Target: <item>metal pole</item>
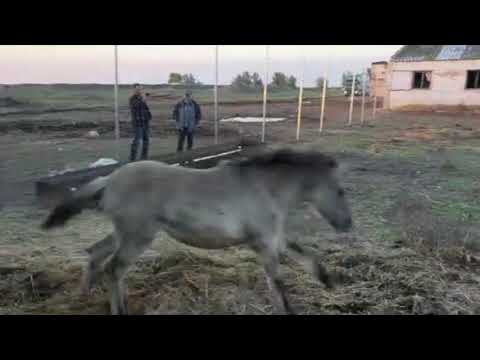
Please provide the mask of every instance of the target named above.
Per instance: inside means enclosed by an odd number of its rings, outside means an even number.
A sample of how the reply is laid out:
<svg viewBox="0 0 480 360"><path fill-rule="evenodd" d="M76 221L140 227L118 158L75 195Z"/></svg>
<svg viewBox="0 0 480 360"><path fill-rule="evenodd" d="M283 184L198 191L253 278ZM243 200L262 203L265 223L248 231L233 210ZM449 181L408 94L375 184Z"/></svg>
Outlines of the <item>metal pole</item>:
<svg viewBox="0 0 480 360"><path fill-rule="evenodd" d="M377 91L376 82L376 76L374 79L374 86L373 90L374 94L373 109L372 114L372 118L375 119L376 113L377 100L376 89ZM374 76L373 71L372 69L372 76Z"/></svg>
<svg viewBox="0 0 480 360"><path fill-rule="evenodd" d="M299 94L298 106L297 117L297 123L296 140L299 141L300 139L301 116L302 109L303 95L304 80L305 64L305 63L305 59L303 67L301 80Z"/></svg>
<svg viewBox="0 0 480 360"><path fill-rule="evenodd" d="M214 97L214 118L215 124L214 122L215 140L215 144L218 144L218 91L218 52L219 48L217 44L215 47L215 76Z"/></svg>
<svg viewBox="0 0 480 360"><path fill-rule="evenodd" d="M361 124L363 127L364 121L365 101L365 81L366 73L367 73L365 68L362 75L362 96L361 115Z"/></svg>
<svg viewBox="0 0 480 360"><path fill-rule="evenodd" d="M354 99L354 92L355 88L356 74L353 74L351 92L351 96L350 105L348 122L348 126L351 126L352 124L353 107Z"/></svg>
<svg viewBox="0 0 480 360"><path fill-rule="evenodd" d="M264 79L263 100L263 115L262 128L261 143L265 142L265 135L266 113L267 97L268 81L268 67L269 47L268 44L265 48L265 74Z"/></svg>
<svg viewBox="0 0 480 360"><path fill-rule="evenodd" d="M320 126L319 130L321 134L322 130L323 132L324 118L325 102L327 86L327 71L325 71L324 74L323 84L321 101L321 105L320 122Z"/></svg>
<svg viewBox="0 0 480 360"><path fill-rule="evenodd" d="M116 154L118 161L120 158L120 146L119 141L120 137L119 122L118 99L118 46L116 45L114 46L115 68L115 84L114 88L115 108L115 128L116 150Z"/></svg>

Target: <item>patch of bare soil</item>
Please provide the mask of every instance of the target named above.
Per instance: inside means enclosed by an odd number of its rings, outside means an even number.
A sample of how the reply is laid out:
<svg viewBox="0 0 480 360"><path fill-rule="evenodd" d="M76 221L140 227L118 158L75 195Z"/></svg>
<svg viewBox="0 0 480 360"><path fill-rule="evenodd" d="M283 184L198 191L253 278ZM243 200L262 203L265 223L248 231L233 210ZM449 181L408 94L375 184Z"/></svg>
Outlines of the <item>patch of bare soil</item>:
<svg viewBox="0 0 480 360"><path fill-rule="evenodd" d="M425 113L449 114L453 114L464 113L462 114L471 113L477 113L480 109L478 106L474 106L456 105L452 106L444 105L436 105L434 106L422 105L410 105L401 107L396 109L396 111L414 112Z"/></svg>
<svg viewBox="0 0 480 360"><path fill-rule="evenodd" d="M0 107L17 107L22 106L27 104L11 97L0 97Z"/></svg>
<svg viewBox="0 0 480 360"><path fill-rule="evenodd" d="M76 122L72 121L68 122L60 119L56 120L41 120L43 121L22 119L18 120L4 121L0 122L0 133L9 133L21 131L25 133L39 134L49 134L55 137L64 137L69 138L84 137L87 132L91 130L96 130L101 135L112 135L114 131L114 126L113 122L100 121L80 121ZM151 132L153 136L160 136L171 135L176 133L175 125L173 121L164 121L160 122L152 122L151 127ZM200 125L197 131L197 135L202 136L212 136L214 133L214 126L209 122L205 122ZM120 125L120 136L125 137L131 137L134 133L130 122L122 122ZM229 135L234 134L238 134L239 128L234 125L222 125L222 134Z"/></svg>

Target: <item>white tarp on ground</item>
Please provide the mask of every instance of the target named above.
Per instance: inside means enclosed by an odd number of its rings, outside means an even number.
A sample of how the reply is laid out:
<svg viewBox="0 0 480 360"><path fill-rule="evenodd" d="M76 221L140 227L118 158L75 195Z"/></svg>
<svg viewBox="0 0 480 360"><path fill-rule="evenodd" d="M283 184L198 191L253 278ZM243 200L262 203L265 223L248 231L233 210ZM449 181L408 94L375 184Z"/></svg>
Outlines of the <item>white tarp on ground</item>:
<svg viewBox="0 0 480 360"><path fill-rule="evenodd" d="M118 163L116 160L108 158L102 158L89 165L89 168L97 167L102 166L110 165Z"/></svg>
<svg viewBox="0 0 480 360"><path fill-rule="evenodd" d="M235 122L248 123L252 123L263 122L263 118L261 117L234 117L232 118L222 119L219 121L224 122ZM266 118L265 121L268 122L277 122L286 120L286 118Z"/></svg>

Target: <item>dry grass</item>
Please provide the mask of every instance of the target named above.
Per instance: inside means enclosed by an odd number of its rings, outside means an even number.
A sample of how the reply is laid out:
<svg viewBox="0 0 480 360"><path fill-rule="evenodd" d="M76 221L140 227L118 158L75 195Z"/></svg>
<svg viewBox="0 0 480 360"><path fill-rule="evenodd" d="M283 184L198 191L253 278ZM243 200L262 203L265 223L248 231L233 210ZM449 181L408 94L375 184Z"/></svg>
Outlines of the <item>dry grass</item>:
<svg viewBox="0 0 480 360"><path fill-rule="evenodd" d="M452 160L448 159L447 159L441 164L440 168L442 171L449 172L457 170L457 165L456 167L454 163Z"/></svg>
<svg viewBox="0 0 480 360"><path fill-rule="evenodd" d="M455 226L449 221L432 214L432 201L427 195L427 199L420 197L412 197L404 196L396 201L386 214L391 220L401 231L401 236L399 240L402 244L407 245L421 251L433 252L437 252L448 247L458 247L463 245L462 240L466 234L466 230L455 224Z"/></svg>
<svg viewBox="0 0 480 360"><path fill-rule="evenodd" d="M371 154L378 154L382 152L383 151L383 147L382 145L378 143L374 143L368 147L367 152Z"/></svg>
<svg viewBox="0 0 480 360"><path fill-rule="evenodd" d="M286 261L281 269L288 289L288 297L299 314L479 314L480 292L480 277L473 272L450 262L404 247L380 251L369 248L357 248L344 246L322 252L326 267L335 273L338 280L336 289L328 291L309 274L296 264ZM245 249L211 252L179 247L168 254L142 258L128 275L130 312L134 314L215 314L266 315L274 312L261 265L253 253ZM17 314L108 314L108 295L104 286L95 289L89 297L82 296L78 289L81 272L80 265L63 262L48 263L43 262L25 264L25 270L15 271L1 278L0 289L2 313Z"/></svg>

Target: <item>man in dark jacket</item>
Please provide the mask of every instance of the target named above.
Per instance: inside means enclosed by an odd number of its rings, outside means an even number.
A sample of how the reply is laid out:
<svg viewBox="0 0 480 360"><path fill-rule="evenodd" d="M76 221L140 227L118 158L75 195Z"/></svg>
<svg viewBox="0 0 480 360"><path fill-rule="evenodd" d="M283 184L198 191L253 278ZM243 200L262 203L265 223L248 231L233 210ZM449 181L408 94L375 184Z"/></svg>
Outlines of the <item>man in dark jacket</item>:
<svg viewBox="0 0 480 360"><path fill-rule="evenodd" d="M191 150L193 146L193 139L195 130L201 118L201 113L200 106L192 98L192 92L187 90L184 98L178 103L176 105L173 112L173 117L176 122L177 132L178 130L178 137L177 152L183 151L185 138L186 136L188 142L187 149Z"/></svg>
<svg viewBox="0 0 480 360"><path fill-rule="evenodd" d="M134 93L130 98L129 103L130 107L133 131L134 131L134 138L131 145L130 161L136 161L138 146L141 139L142 141L142 148L141 159L144 160L148 158L150 127L151 114L147 104L142 94L142 87L138 84L134 84Z"/></svg>

